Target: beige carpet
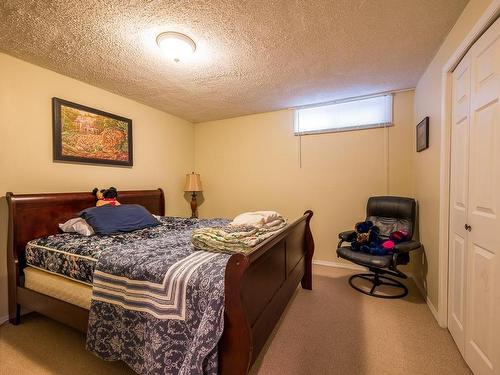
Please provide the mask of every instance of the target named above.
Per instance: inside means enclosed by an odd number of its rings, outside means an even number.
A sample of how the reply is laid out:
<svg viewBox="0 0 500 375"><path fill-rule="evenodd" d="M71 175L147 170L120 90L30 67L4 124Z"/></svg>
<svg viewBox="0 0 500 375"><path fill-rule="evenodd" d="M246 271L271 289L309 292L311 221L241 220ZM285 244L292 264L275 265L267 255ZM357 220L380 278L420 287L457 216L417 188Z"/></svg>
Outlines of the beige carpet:
<svg viewBox="0 0 500 375"><path fill-rule="evenodd" d="M251 371L252 375L357 374L471 374L447 331L439 327L412 283L408 282L412 296L401 300L382 300L368 297L354 291L347 285L347 278L351 271L321 267L315 267L314 291L298 290L266 348ZM35 313L23 318L23 324L16 327L6 324L0 328L0 374L68 374L73 375L132 374L125 364L104 362L84 350L84 335Z"/></svg>

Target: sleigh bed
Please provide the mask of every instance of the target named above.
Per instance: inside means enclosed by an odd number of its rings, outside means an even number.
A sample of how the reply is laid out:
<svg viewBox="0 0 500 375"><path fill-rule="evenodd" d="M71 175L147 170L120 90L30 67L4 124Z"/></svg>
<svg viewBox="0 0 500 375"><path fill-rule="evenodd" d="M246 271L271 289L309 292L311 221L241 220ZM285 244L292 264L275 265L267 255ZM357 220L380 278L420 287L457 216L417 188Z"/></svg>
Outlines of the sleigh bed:
<svg viewBox="0 0 500 375"><path fill-rule="evenodd" d="M306 289L312 289L312 262L314 244L310 228L312 211L306 211L303 216L289 223L285 228L255 247L248 255L234 254L229 258L225 271L224 330L218 344L218 373L234 375L246 374L264 345L299 283ZM38 312L84 332L88 328L89 311L84 302L87 297L68 299L52 293L53 297L36 286L36 276L48 278L47 273L26 265L26 245L32 240L59 232L58 224L75 217L76 213L95 204L95 197L90 193L63 193L18 195L6 193L9 210L8 253L9 317L11 323L19 325L21 307ZM165 216L165 203L163 190L158 190L124 191L119 193L121 203L139 204L147 208L153 214ZM61 291L72 286L74 282L60 276L49 275L53 278L60 279ZM25 281L29 272L31 282L26 286ZM75 287L71 295L78 295ZM81 288L84 295L89 289Z"/></svg>

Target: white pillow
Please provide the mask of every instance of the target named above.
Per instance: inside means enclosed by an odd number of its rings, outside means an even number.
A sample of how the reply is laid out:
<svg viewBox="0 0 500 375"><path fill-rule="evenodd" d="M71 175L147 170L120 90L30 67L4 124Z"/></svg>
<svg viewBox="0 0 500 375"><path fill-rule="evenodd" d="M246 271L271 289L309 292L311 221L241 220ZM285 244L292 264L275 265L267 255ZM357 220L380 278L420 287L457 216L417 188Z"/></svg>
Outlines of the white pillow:
<svg viewBox="0 0 500 375"><path fill-rule="evenodd" d="M90 236L95 233L92 227L82 218L78 217L79 218L74 218L69 220L62 224L59 224L60 229L64 232L69 233L78 233L84 236Z"/></svg>
<svg viewBox="0 0 500 375"><path fill-rule="evenodd" d="M237 226L240 225L246 225L260 227L276 220L278 220L283 217L275 211L258 211L254 212L249 212L243 213L235 217L231 223L231 225Z"/></svg>

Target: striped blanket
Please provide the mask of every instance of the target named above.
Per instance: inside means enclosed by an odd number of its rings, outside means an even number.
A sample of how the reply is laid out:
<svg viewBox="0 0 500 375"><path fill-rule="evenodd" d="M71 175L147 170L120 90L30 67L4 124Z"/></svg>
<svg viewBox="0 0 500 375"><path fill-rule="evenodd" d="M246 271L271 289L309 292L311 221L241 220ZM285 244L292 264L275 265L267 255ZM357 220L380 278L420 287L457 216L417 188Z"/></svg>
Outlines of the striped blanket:
<svg viewBox="0 0 500 375"><path fill-rule="evenodd" d="M89 317L89 325L87 335L87 349L107 360L123 360L138 374L217 374L217 344L222 333L224 324L224 276L229 255L195 251L191 243L191 234L194 229L225 225L229 221L221 219L204 220L173 218L160 218L161 225L142 231L143 235L134 240L115 241L115 245L105 248L98 259L93 276L93 295Z"/></svg>
<svg viewBox="0 0 500 375"><path fill-rule="evenodd" d="M159 319L176 319L185 320L186 314L186 288L192 274L206 263L214 260L215 254L195 252L173 264L166 273L162 282L158 283L131 279L98 270L94 271L93 300L113 304L131 311L146 312Z"/></svg>

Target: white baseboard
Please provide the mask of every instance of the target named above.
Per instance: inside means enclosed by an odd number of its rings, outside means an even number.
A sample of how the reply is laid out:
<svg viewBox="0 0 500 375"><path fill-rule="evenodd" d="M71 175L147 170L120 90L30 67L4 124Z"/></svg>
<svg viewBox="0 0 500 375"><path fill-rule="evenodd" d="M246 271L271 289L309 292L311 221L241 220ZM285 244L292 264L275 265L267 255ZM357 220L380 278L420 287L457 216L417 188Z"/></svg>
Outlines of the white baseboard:
<svg viewBox="0 0 500 375"><path fill-rule="evenodd" d="M1 325L8 321L9 320L9 316L8 315L6 316L0 317L0 325Z"/></svg>
<svg viewBox="0 0 500 375"><path fill-rule="evenodd" d="M347 269L360 271L366 271L366 268L353 264L348 264L331 261L319 260L312 260L312 264L315 265L331 267Z"/></svg>
<svg viewBox="0 0 500 375"><path fill-rule="evenodd" d="M437 310L430 299L427 297L426 296L426 301L429 308L429 309L436 320L441 327L439 316L439 314Z"/></svg>
<svg viewBox="0 0 500 375"><path fill-rule="evenodd" d="M424 299L425 301L427 298L427 294L423 286L417 279L413 273L408 273L408 277L411 278L419 291L421 295Z"/></svg>
<svg viewBox="0 0 500 375"><path fill-rule="evenodd" d="M439 318L439 313L438 311L432 302L427 295L427 294L422 284L418 282L414 275L410 273L409 277L412 278L419 291L426 302L428 306L429 309L436 320L441 327L446 328L446 325L443 325Z"/></svg>

